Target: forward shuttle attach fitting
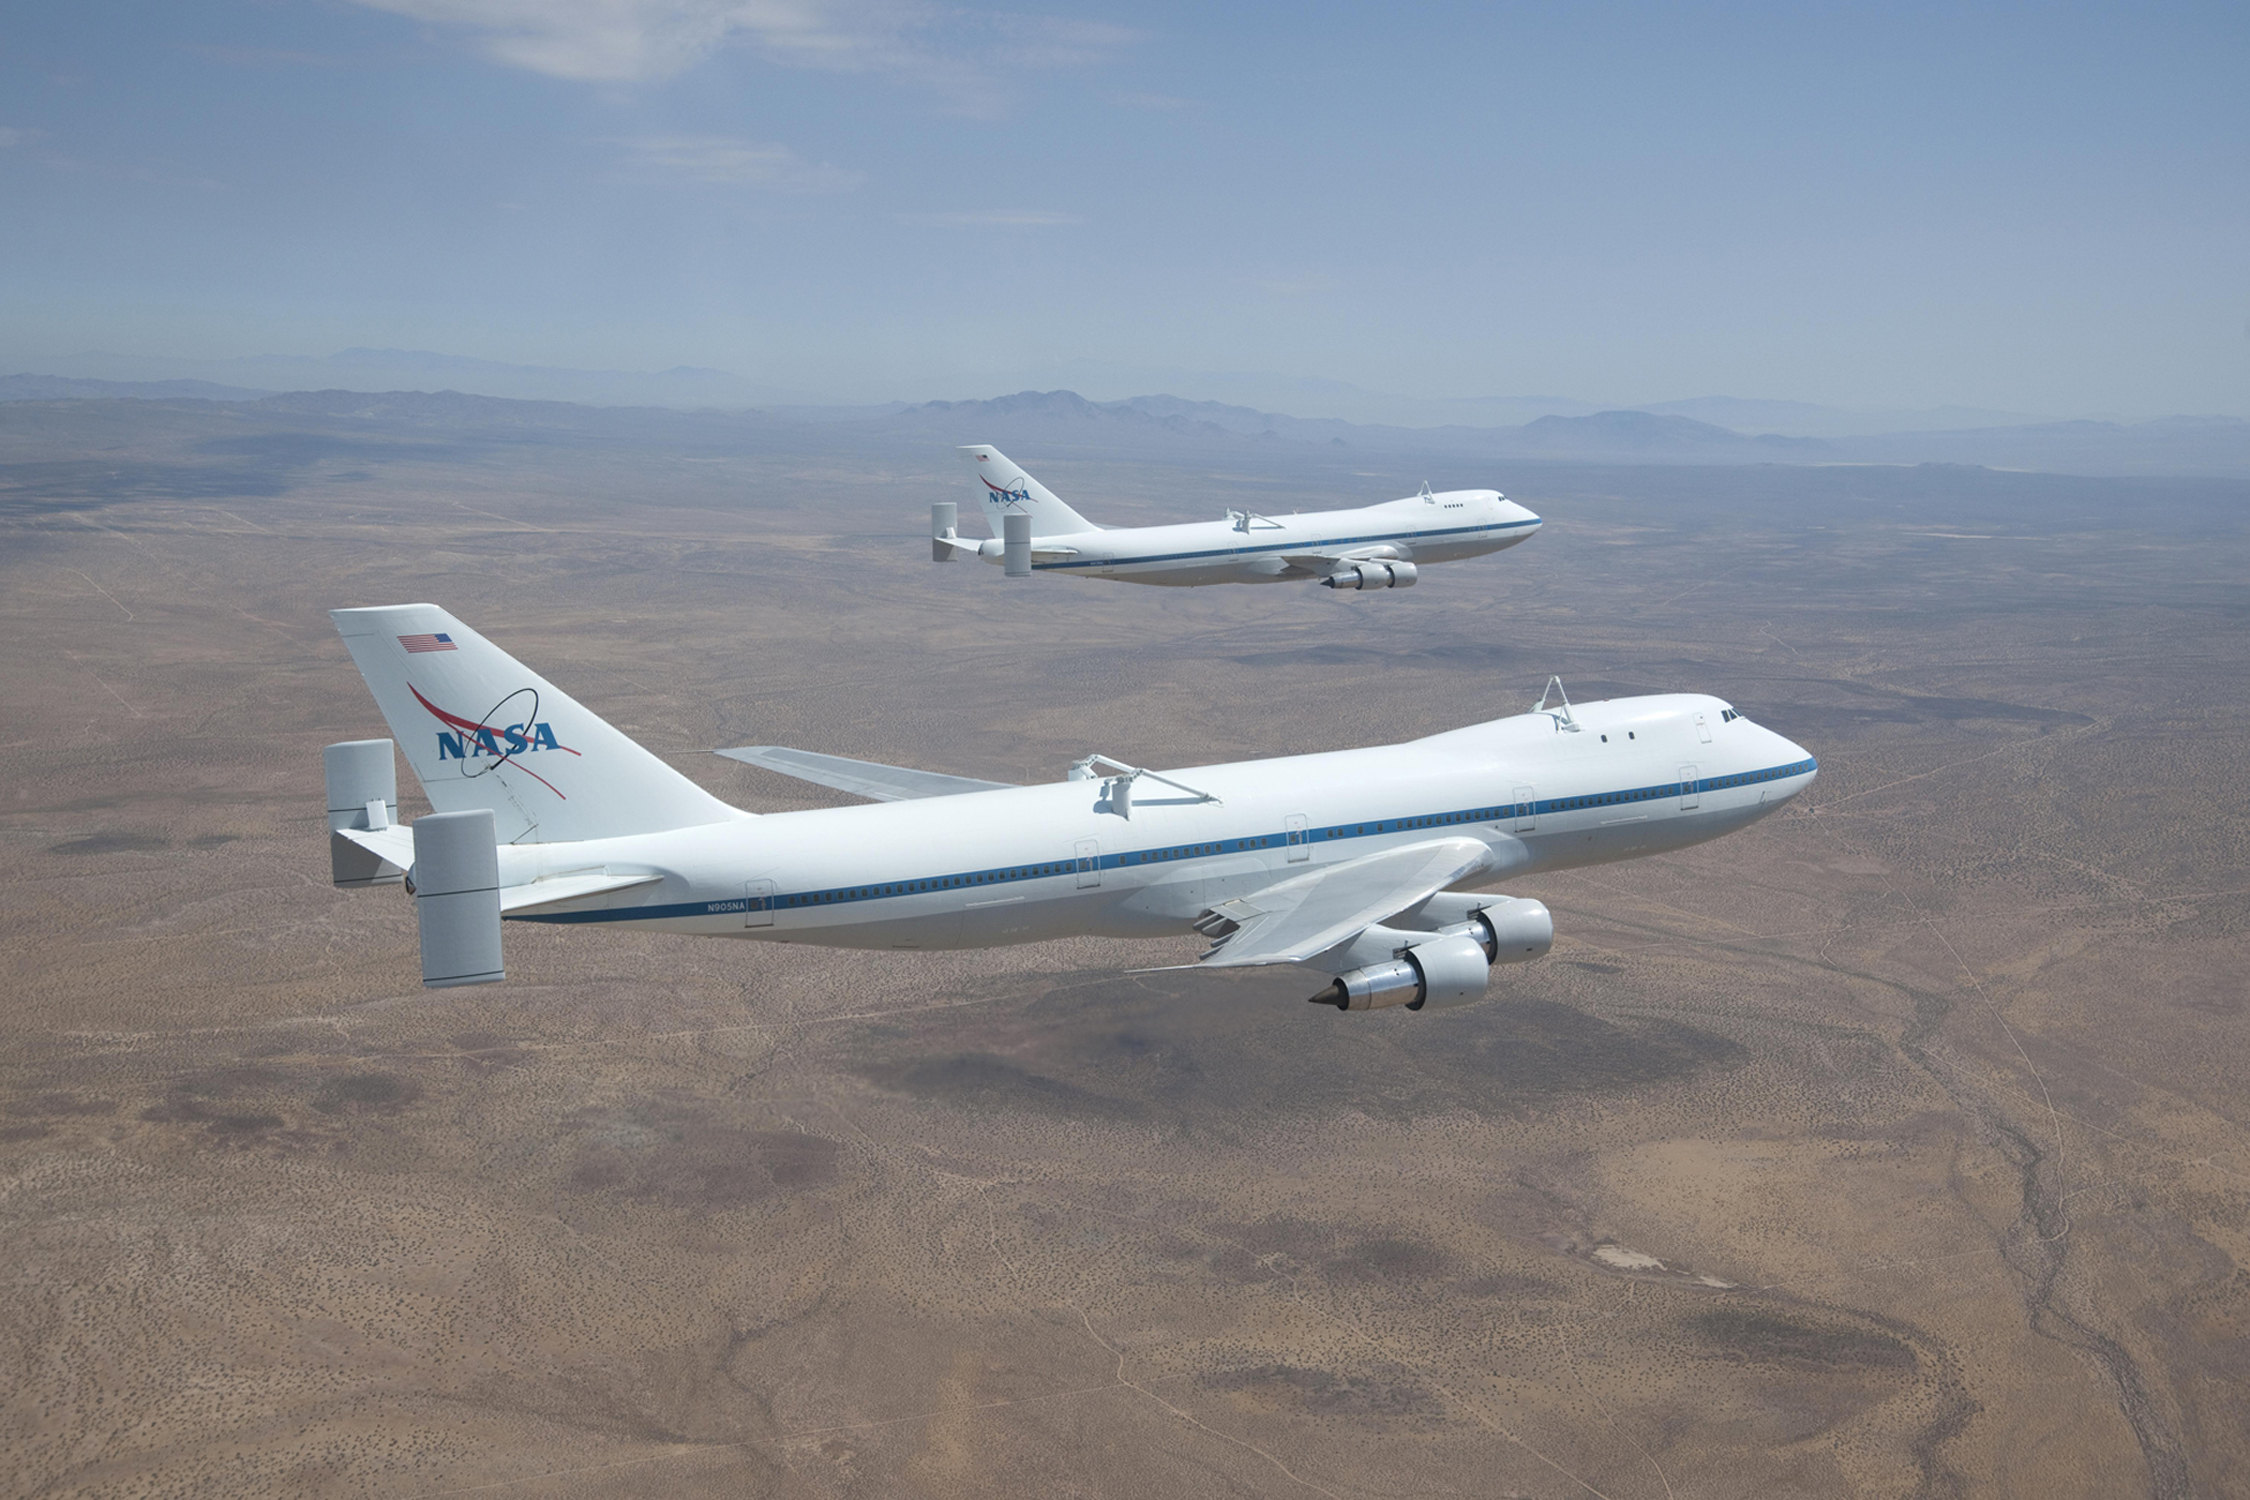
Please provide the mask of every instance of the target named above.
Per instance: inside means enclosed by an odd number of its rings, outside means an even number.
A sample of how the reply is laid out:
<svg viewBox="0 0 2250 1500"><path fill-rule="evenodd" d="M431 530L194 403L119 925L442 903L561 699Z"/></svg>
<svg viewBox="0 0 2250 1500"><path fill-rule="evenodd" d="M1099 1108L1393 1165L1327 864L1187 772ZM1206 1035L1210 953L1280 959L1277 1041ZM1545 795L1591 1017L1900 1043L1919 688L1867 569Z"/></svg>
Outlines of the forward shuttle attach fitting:
<svg viewBox="0 0 2250 1500"><path fill-rule="evenodd" d="M1131 815L1134 782L1142 777L1188 794L1201 802L1224 806L1222 798L1170 779L1145 768L1136 767L1099 753L1093 753L1073 764L1066 779L1073 781L1093 779L1095 765L1107 766L1120 774L1105 779L1108 810L1128 819Z"/></svg>

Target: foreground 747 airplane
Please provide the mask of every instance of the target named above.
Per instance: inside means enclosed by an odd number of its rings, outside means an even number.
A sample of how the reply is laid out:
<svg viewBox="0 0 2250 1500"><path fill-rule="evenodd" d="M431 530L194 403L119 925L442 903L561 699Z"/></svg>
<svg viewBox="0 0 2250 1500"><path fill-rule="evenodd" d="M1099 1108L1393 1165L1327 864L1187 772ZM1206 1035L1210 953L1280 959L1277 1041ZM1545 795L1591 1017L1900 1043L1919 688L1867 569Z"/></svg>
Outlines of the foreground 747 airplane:
<svg viewBox="0 0 2250 1500"><path fill-rule="evenodd" d="M1234 510L1222 521L1106 530L1086 520L989 444L959 449L976 468L992 538L962 538L958 533L958 504L949 501L932 506L932 556L939 562L964 553L1002 564L1008 577L1050 572L1172 586L1318 579L1325 587L1356 590L1411 586L1421 565L1482 555L1526 541L1541 525L1540 517L1493 490L1431 492L1358 509L1270 517Z"/></svg>
<svg viewBox="0 0 2250 1500"><path fill-rule="evenodd" d="M325 753L334 881L341 887L406 882L417 903L425 985L436 987L503 980L502 918L861 948L965 948L1085 934L1164 938L1196 931L1210 941L1194 968L1298 965L1332 979L1313 999L1345 1009L1442 1006L1481 998L1492 966L1544 955L1553 927L1541 902L1467 890L1510 877L1680 848L1744 827L1812 783L1816 763L1803 749L1707 696L1666 694L1571 706L1553 683L1531 712L1392 745L1162 772L1092 754L1055 784L1012 786L769 746L718 753L876 800L870 805L755 816L722 803L435 605L335 610L332 617L435 811L400 827L392 740L332 744Z"/></svg>

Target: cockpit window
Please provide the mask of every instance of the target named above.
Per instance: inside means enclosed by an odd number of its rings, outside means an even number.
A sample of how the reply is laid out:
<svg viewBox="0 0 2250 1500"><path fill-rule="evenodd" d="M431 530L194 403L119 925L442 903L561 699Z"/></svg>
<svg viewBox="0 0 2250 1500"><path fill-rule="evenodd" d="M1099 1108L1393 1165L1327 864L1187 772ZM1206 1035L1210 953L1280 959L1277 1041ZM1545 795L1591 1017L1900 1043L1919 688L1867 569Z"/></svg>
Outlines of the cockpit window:
<svg viewBox="0 0 2250 1500"><path fill-rule="evenodd" d="M1730 708L1723 708L1721 716L1723 722L1731 722L1743 717L1739 712Z"/></svg>

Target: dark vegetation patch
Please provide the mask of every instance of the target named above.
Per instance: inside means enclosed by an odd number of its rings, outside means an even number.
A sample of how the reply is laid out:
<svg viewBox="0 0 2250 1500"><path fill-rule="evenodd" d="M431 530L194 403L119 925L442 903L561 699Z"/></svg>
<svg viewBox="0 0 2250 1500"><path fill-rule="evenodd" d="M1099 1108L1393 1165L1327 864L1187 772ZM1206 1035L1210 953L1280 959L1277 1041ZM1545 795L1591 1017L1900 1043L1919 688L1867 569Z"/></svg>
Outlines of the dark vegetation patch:
<svg viewBox="0 0 2250 1500"><path fill-rule="evenodd" d="M342 1076L325 1081L315 1093L312 1108L325 1115L380 1113L394 1113L420 1098L422 1089L414 1080L390 1073L370 1072Z"/></svg>
<svg viewBox="0 0 2250 1500"><path fill-rule="evenodd" d="M183 1077L172 1084L163 1101L142 1110L138 1118L149 1123L200 1126L218 1143L229 1146L276 1144L307 1148L319 1145L319 1138L299 1129L285 1129L287 1122L275 1107L293 1102L307 1080L303 1074L259 1063L250 1063Z"/></svg>
<svg viewBox="0 0 2250 1500"><path fill-rule="evenodd" d="M1408 1047L1420 1057L1443 1052L1461 1073L1474 1077L1499 1103L1585 1092L1639 1088L1683 1078L1710 1067L1738 1065L1749 1057L1748 1049L1728 1038L1663 1018L1640 1019L1622 1026L1566 1006L1541 1001L1513 1001L1487 1006L1494 1024L1467 1039L1432 1033L1408 1038Z"/></svg>
<svg viewBox="0 0 2250 1500"><path fill-rule="evenodd" d="M47 853L73 855L94 855L127 852L155 852L167 848L170 842L161 836L122 832L106 832L47 846Z"/></svg>
<svg viewBox="0 0 2250 1500"><path fill-rule="evenodd" d="M1309 1415L1371 1418L1435 1416L1443 1411L1438 1397L1406 1371L1394 1369L1349 1374L1290 1365L1271 1364L1204 1375L1200 1383L1207 1389L1229 1393L1256 1405L1302 1412Z"/></svg>
<svg viewBox="0 0 2250 1500"><path fill-rule="evenodd" d="M1448 1257L1437 1248L1420 1241L1401 1238L1378 1238L1360 1241L1343 1252L1325 1259L1320 1267L1331 1279L1349 1281L1426 1281L1441 1275L1449 1264Z"/></svg>
<svg viewBox="0 0 2250 1500"><path fill-rule="evenodd" d="M51 1127L43 1123L36 1122L4 1127L0 1127L0 1143L15 1143L44 1137L51 1133Z"/></svg>
<svg viewBox="0 0 2250 1500"><path fill-rule="evenodd" d="M1014 1110L1060 1117L1111 1121L1138 1119L1146 1114L1144 1105L1095 1092L989 1053L968 1052L896 1063L865 1065L857 1071L878 1088L961 1108Z"/></svg>
<svg viewBox="0 0 2250 1500"><path fill-rule="evenodd" d="M41 463L0 464L0 516L33 516L41 513L90 509L114 502L153 499L213 500L246 497L269 497L287 493L288 481L279 475L226 466L135 462L64 461Z"/></svg>
<svg viewBox="0 0 2250 1500"><path fill-rule="evenodd" d="M236 1136L262 1133L280 1128L284 1122L278 1115L244 1112L213 1115L208 1122L213 1133L223 1136Z"/></svg>
<svg viewBox="0 0 2250 1500"><path fill-rule="evenodd" d="M119 1106L116 1100L97 1098L82 1099L70 1093L52 1092L32 1097L15 1100L8 1107L8 1114L18 1117L98 1116L113 1114Z"/></svg>
<svg viewBox="0 0 2250 1500"><path fill-rule="evenodd" d="M577 1191L612 1193L696 1211L725 1211L772 1197L828 1187L842 1176L835 1142L792 1131L759 1130L711 1119L695 1104L658 1099L620 1111L586 1111L566 1122L584 1134L567 1181Z"/></svg>
<svg viewBox="0 0 2250 1500"><path fill-rule="evenodd" d="M477 450L465 445L416 441L387 441L327 433L285 431L208 439L196 445L198 452L262 460L286 467L302 467L333 459L376 461L384 459L440 460L468 456Z"/></svg>
<svg viewBox="0 0 2250 1500"><path fill-rule="evenodd" d="M1463 1295L1510 1300L1525 1300L1558 1296L1562 1291L1556 1284L1536 1277L1510 1273L1493 1273L1454 1284L1453 1290Z"/></svg>
<svg viewBox="0 0 2250 1500"><path fill-rule="evenodd" d="M1689 1327L1705 1345L1726 1359L1750 1363L1813 1365L1825 1368L1914 1369L1917 1359L1910 1345L1879 1331L1843 1323L1821 1322L1769 1311L1739 1308L1715 1308L1691 1318Z"/></svg>
<svg viewBox="0 0 2250 1500"><path fill-rule="evenodd" d="M1131 980L1085 982L986 1010L972 1022L893 1023L844 1041L855 1057L844 1065L880 1089L958 1108L1085 1121L1151 1123L1232 1141L1267 1115L1335 1117L1350 1110L1393 1121L1467 1108L1489 1116L1512 1115L1554 1097L1650 1087L1743 1061L1748 1049L1724 1037L1664 1018L1614 1023L1550 1002L1506 998L1431 1017L1394 1013L1346 1017L1302 1004L1308 981L1289 973L1230 982L1198 976L1171 994ZM1395 1055L1371 1072L1369 1043Z"/></svg>

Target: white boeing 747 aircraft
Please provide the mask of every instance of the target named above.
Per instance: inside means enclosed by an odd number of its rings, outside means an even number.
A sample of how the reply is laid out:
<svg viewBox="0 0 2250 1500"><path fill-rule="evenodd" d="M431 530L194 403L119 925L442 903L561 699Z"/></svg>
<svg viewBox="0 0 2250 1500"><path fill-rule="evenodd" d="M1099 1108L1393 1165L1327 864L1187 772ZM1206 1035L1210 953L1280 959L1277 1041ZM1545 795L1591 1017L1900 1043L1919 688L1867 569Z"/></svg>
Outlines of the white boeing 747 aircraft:
<svg viewBox="0 0 2250 1500"><path fill-rule="evenodd" d="M335 610L333 619L434 812L399 826L392 739L332 744L325 753L334 882L345 887L406 881L417 905L426 986L503 980L502 918L861 948L965 948L1085 934L1154 938L1200 932L1210 945L1191 968L1298 965L1331 978L1313 999L1348 1009L1442 1006L1481 998L1492 966L1544 955L1553 927L1541 902L1473 891L1494 881L1686 847L1747 826L1811 784L1817 767L1806 751L1709 696L1670 694L1570 705L1555 681L1530 712L1392 745L1157 772L1093 754L1052 784L1014 786L771 746L717 753L876 800L870 805L755 816L721 802L435 605Z"/></svg>
<svg viewBox="0 0 2250 1500"><path fill-rule="evenodd" d="M1369 507L1270 517L1243 509L1220 521L1106 530L1086 520L989 444L959 449L976 469L991 539L960 537L957 503L943 501L932 506L932 556L941 562L963 553L1001 564L1012 578L1046 572L1173 586L1318 580L1329 588L1360 590L1411 586L1425 564L1483 555L1517 545L1539 529L1541 518L1494 490L1430 492Z"/></svg>

